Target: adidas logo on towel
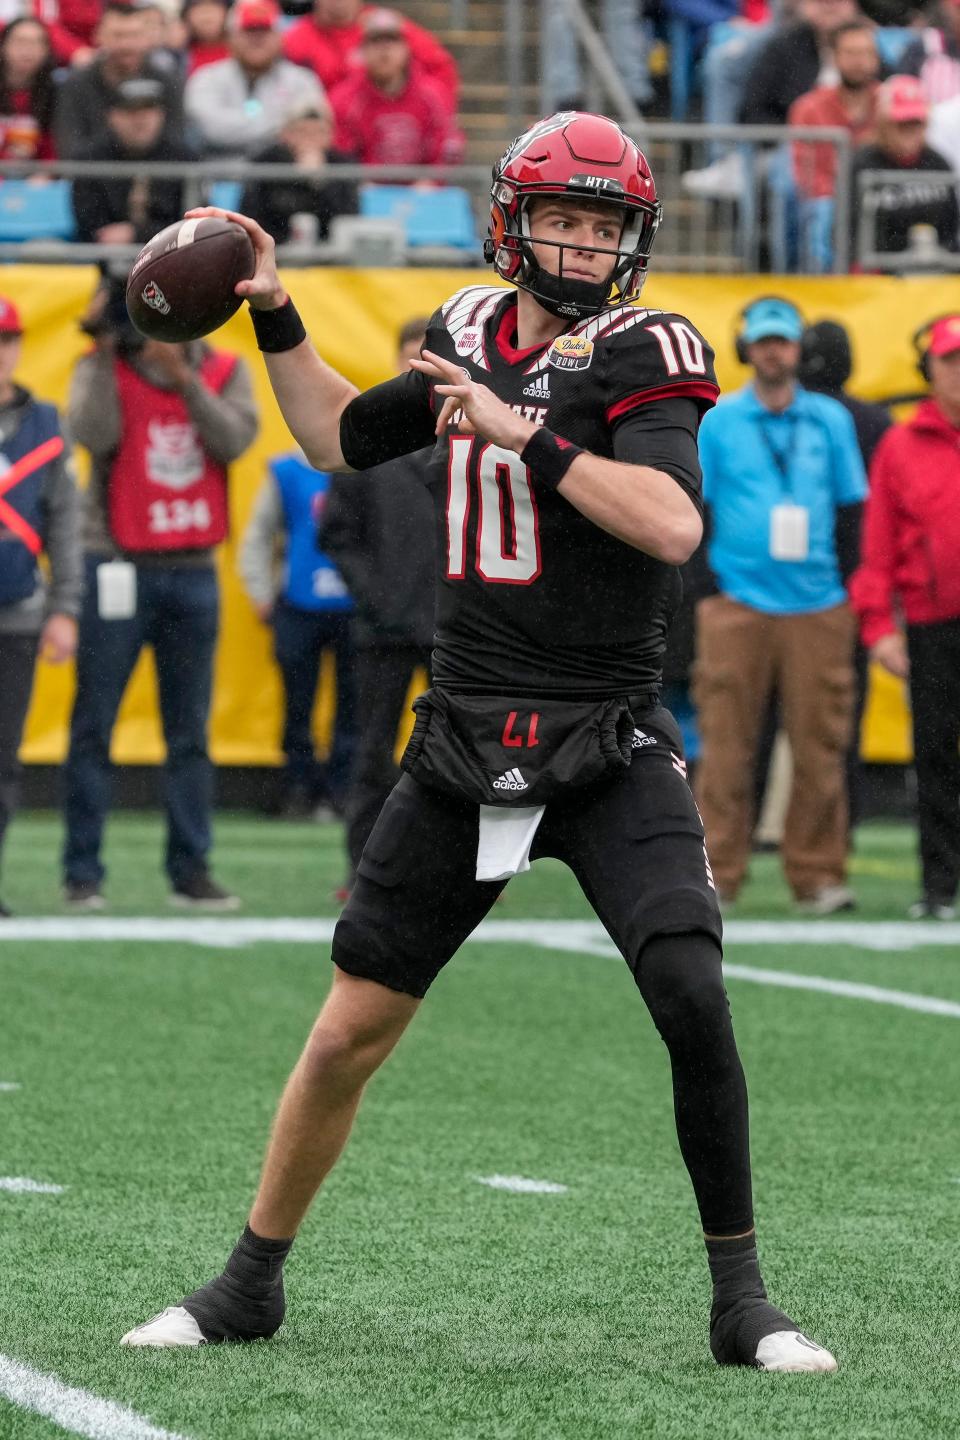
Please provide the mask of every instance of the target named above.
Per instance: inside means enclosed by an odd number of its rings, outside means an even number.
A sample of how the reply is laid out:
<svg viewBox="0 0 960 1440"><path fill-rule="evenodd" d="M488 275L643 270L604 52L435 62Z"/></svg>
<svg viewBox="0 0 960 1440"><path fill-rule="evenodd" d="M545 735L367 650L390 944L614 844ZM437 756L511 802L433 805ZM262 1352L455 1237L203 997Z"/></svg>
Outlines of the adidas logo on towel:
<svg viewBox="0 0 960 1440"><path fill-rule="evenodd" d="M528 783L523 778L518 769L514 768L506 772L493 782L493 789L498 790L521 791L529 788Z"/></svg>
<svg viewBox="0 0 960 1440"><path fill-rule="evenodd" d="M546 374L540 374L531 383L524 387L522 395L532 398L546 401L550 400L549 379Z"/></svg>

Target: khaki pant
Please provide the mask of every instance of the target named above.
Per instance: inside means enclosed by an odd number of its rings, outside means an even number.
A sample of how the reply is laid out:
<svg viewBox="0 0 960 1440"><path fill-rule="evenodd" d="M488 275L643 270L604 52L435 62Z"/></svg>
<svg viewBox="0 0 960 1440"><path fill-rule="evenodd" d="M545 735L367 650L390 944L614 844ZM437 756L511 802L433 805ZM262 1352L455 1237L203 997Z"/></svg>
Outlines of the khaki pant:
<svg viewBox="0 0 960 1440"><path fill-rule="evenodd" d="M808 898L824 886L844 883L848 845L848 816L844 765L853 718L854 682L853 664L854 620L846 604L815 613L791 616L769 616L720 595L703 600L697 608L697 643L693 685L703 746L696 785L714 877L722 895L735 896L746 873L754 821L754 767L758 738L772 691L778 693L782 723L789 739L793 758L793 785L781 846L786 877L797 899Z"/></svg>

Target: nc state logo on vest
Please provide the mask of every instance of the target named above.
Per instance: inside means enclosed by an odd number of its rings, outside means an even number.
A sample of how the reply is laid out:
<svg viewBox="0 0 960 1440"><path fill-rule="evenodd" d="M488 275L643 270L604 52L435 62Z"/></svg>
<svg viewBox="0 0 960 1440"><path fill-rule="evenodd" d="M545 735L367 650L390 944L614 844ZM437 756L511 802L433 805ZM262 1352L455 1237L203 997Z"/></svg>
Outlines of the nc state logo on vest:
<svg viewBox="0 0 960 1440"><path fill-rule="evenodd" d="M166 423L156 420L150 420L147 427L148 441L146 453L147 480L176 491L185 490L202 479L204 470L204 457L194 424Z"/></svg>

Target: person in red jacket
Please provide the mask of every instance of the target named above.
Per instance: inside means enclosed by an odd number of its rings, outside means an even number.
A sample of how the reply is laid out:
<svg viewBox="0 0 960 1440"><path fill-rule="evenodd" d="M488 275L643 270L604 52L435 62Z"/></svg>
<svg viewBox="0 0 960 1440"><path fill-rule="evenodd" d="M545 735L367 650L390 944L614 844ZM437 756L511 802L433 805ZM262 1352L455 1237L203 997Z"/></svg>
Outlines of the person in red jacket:
<svg viewBox="0 0 960 1440"><path fill-rule="evenodd" d="M952 919L960 872L960 514L960 313L940 316L918 333L921 372L929 382L931 392L908 422L891 427L878 444L871 467L860 566L851 583L851 601L860 618L862 638L872 657L897 678L909 677L918 796L919 838L923 895L910 909L912 918Z"/></svg>
<svg viewBox="0 0 960 1440"><path fill-rule="evenodd" d="M362 69L341 82L329 96L337 124L335 147L356 157L364 165L432 165L455 163L463 157L463 137L457 128L443 91L414 63L405 34L403 17L391 9L371 10L363 20Z"/></svg>
<svg viewBox="0 0 960 1440"><path fill-rule="evenodd" d="M292 24L285 36L284 53L288 59L313 69L328 92L363 66L364 20L375 7L361 4L361 0L314 0L313 13ZM458 107L459 75L455 60L432 34L405 17L400 17L404 36L412 58L422 73L426 74L445 96L449 113L453 115Z"/></svg>

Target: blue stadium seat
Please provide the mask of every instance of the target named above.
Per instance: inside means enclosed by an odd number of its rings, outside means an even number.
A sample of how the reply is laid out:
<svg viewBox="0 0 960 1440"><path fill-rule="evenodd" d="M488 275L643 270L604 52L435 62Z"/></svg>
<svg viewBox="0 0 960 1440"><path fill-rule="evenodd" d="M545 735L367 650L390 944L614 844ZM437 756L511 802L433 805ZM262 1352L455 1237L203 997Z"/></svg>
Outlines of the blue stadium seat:
<svg viewBox="0 0 960 1440"><path fill-rule="evenodd" d="M69 240L75 236L75 223L71 202L71 182L64 180L53 180L43 184L31 184L23 180L8 179L0 182L0 242L14 242L36 240Z"/></svg>
<svg viewBox="0 0 960 1440"><path fill-rule="evenodd" d="M403 225L407 246L440 246L476 251L479 244L471 201L467 191L458 187L443 187L420 191L409 186L372 184L361 187L360 212L363 217L378 219L393 219Z"/></svg>
<svg viewBox="0 0 960 1440"><path fill-rule="evenodd" d="M210 183L208 204L223 209L238 212L243 189L243 182L232 180L221 180Z"/></svg>

